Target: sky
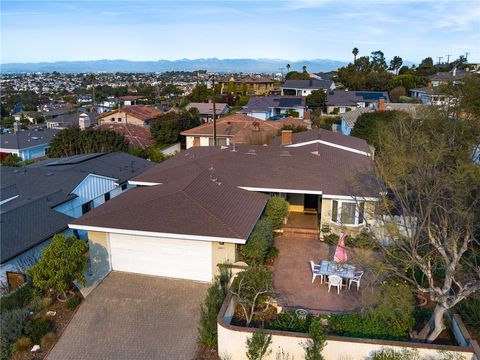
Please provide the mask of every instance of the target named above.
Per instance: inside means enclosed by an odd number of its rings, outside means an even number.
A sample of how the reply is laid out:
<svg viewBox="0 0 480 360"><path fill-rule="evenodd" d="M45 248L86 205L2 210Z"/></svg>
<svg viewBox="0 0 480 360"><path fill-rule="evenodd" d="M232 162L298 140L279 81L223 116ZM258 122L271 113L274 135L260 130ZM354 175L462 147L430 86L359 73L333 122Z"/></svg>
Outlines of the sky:
<svg viewBox="0 0 480 360"><path fill-rule="evenodd" d="M480 1L430 0L417 1L411 0L287 0L206 1L116 0L48 1L0 0L1 40L0 63L113 59L144 60L194 58L259 58L286 59L291 61L313 59L352 60L352 49L357 46L361 56L381 49L388 60L397 55L408 61L418 62L430 55L437 63L437 57L450 54L450 60L468 52L468 61L480 63Z"/></svg>

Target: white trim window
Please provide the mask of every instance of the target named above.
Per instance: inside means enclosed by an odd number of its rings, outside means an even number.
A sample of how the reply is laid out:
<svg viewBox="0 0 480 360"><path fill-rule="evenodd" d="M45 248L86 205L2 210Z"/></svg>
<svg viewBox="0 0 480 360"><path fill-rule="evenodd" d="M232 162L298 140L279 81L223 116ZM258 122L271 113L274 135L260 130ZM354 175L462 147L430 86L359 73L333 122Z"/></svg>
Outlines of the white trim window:
<svg viewBox="0 0 480 360"><path fill-rule="evenodd" d="M340 225L351 226L356 226L364 224L365 203L363 201L357 202L356 201L332 200L331 217L332 222Z"/></svg>

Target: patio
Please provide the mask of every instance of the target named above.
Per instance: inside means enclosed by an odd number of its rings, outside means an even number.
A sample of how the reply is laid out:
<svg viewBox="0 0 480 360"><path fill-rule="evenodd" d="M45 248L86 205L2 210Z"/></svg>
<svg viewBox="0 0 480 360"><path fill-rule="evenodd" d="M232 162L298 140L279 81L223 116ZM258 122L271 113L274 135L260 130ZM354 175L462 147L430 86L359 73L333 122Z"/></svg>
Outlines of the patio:
<svg viewBox="0 0 480 360"><path fill-rule="evenodd" d="M339 295L333 286L329 294L327 283L321 284L318 276L312 284L312 274L309 261L313 260L317 265L322 260L332 260L335 252L335 247L319 241L317 237L312 235L287 234L275 238L275 245L279 250L279 257L275 260L273 278L275 295L277 299L285 308L301 308L316 312L344 312L358 310L372 299L372 281L374 276L366 270L361 282L360 290L358 292L354 283L349 291L344 285ZM347 253L349 258L348 263L356 266L356 271L369 269L364 264L376 256L371 251L351 248L347 248Z"/></svg>

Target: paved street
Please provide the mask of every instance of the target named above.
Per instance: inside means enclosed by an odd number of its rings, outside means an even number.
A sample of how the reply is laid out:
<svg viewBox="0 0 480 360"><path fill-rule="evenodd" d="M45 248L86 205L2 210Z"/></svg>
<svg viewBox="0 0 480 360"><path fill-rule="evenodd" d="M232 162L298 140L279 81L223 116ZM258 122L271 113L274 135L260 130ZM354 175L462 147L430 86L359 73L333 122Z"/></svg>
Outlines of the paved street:
<svg viewBox="0 0 480 360"><path fill-rule="evenodd" d="M192 281L170 279L117 272L112 272L83 302L69 325L47 358L51 360L76 359L80 360L107 359L192 359L196 348L197 326L199 315L199 308L209 285Z"/></svg>

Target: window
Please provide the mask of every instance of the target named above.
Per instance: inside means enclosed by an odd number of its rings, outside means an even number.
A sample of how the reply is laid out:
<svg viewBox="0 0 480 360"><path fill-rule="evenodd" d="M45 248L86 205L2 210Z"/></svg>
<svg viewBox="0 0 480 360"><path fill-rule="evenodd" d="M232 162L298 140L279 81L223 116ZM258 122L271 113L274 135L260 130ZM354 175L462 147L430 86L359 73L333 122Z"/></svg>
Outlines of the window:
<svg viewBox="0 0 480 360"><path fill-rule="evenodd" d="M222 137L217 137L217 145L220 146L226 146L227 144L227 139ZM214 141L213 137L210 137L209 140L209 146L214 146Z"/></svg>
<svg viewBox="0 0 480 360"><path fill-rule="evenodd" d="M123 120L121 118L117 118L117 122L121 122Z"/></svg>
<svg viewBox="0 0 480 360"><path fill-rule="evenodd" d="M104 201L106 202L110 200L111 198L110 192L108 192L104 194Z"/></svg>
<svg viewBox="0 0 480 360"><path fill-rule="evenodd" d="M332 200L331 221L337 223L344 225L361 225L364 221L364 216L365 206L364 202L344 201Z"/></svg>
<svg viewBox="0 0 480 360"><path fill-rule="evenodd" d="M111 122L115 122L115 118L113 116L111 119Z"/></svg>
<svg viewBox="0 0 480 360"><path fill-rule="evenodd" d="M83 204L82 207L82 215L87 213L88 212L93 209L93 201L89 201L89 202Z"/></svg>
<svg viewBox="0 0 480 360"><path fill-rule="evenodd" d="M127 183L123 183L121 186L121 190L123 191L127 189Z"/></svg>

